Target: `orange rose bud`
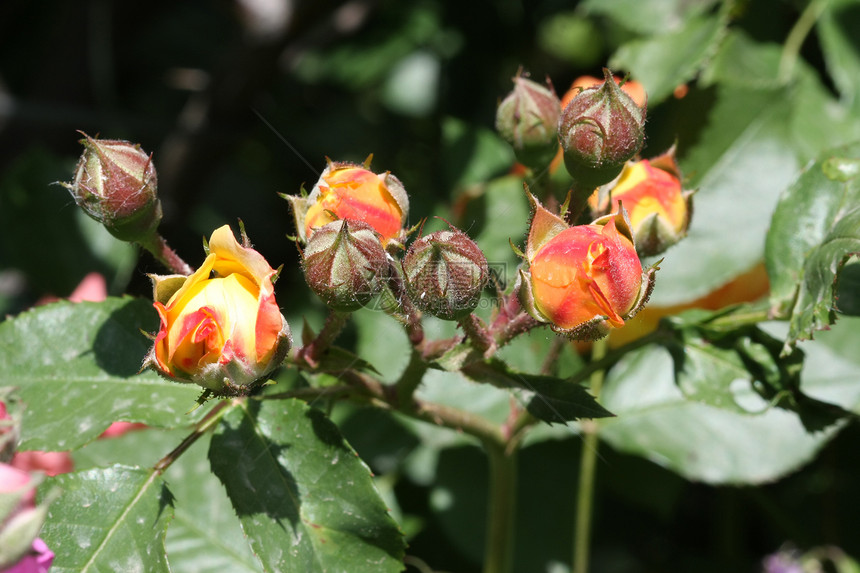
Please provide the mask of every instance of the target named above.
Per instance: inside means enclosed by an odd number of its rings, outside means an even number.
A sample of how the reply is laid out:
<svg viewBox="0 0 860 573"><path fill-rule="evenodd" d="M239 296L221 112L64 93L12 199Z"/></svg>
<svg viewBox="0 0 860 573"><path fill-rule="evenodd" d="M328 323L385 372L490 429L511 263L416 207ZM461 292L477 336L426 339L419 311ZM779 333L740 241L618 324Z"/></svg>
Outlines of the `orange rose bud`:
<svg viewBox="0 0 860 573"><path fill-rule="evenodd" d="M651 256L660 254L686 236L692 212L692 191L683 191L673 149L654 159L628 163L612 187L594 195L599 212L617 211L620 202L628 212L639 256Z"/></svg>
<svg viewBox="0 0 860 573"><path fill-rule="evenodd" d="M529 271L521 270L521 284L520 297L524 308L538 321L550 323L554 331L578 339L602 338L612 328L620 327L640 310L646 301L653 285L654 268L644 272L635 249L634 241L624 210L600 219L591 224L569 227L562 218L549 212L530 196L534 209L525 255L529 265Z"/></svg>
<svg viewBox="0 0 860 573"><path fill-rule="evenodd" d="M561 103L562 108L566 107L575 96L585 89L589 88L600 87L606 80L587 75L576 78L572 83L569 89L562 98ZM645 108L647 101L647 94L643 85L639 82L632 80L622 82L623 78L617 76L613 76L613 80L618 84L622 91L631 97L638 107Z"/></svg>
<svg viewBox="0 0 860 573"><path fill-rule="evenodd" d="M70 183L62 183L71 193L76 202L89 216L103 224L108 231L121 240L145 242L154 234L161 220L162 214L161 204L157 197L157 175L150 156L141 150L140 146L126 141L94 139L84 133L85 138L80 141L86 147L77 165L74 180Z"/></svg>
<svg viewBox="0 0 860 573"><path fill-rule="evenodd" d="M499 105L496 117L496 128L502 138L511 144L519 162L529 168L536 171L546 168L557 153L558 145L557 135L558 121L561 112L560 101L551 86L544 86L522 76L513 78L514 89Z"/></svg>
<svg viewBox="0 0 860 573"><path fill-rule="evenodd" d="M302 241L306 243L315 230L336 220L360 221L368 224L380 235L383 246L393 239L399 239L408 213L408 198L402 183L390 173L376 174L362 166L349 163L329 163L308 197L287 197L293 205L297 228Z"/></svg>
<svg viewBox="0 0 860 573"><path fill-rule="evenodd" d="M644 141L645 108L640 106L612 80L611 71L604 69L605 81L601 86L582 90L563 110L559 123L559 140L563 148L565 165L569 173L580 187L593 189L614 179L621 171L625 163L638 153Z"/></svg>
<svg viewBox="0 0 860 573"><path fill-rule="evenodd" d="M260 253L237 242L228 225L214 231L209 241L208 255L201 267L191 275L154 276L154 305L162 321L154 345L144 364L175 381L195 383L220 396L245 395L282 362L291 344L290 328L280 312L274 295L273 278L276 273Z"/></svg>

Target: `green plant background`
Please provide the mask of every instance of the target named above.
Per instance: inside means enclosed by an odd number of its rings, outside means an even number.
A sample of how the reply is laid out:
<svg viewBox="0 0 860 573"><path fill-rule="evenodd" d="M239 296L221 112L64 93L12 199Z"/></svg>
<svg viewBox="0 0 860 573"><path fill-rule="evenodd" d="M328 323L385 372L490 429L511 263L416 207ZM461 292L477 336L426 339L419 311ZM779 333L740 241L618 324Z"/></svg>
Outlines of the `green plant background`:
<svg viewBox="0 0 860 573"><path fill-rule="evenodd" d="M507 240L522 244L529 212L509 147L493 132L495 106L521 64L537 78L550 77L560 93L580 74L597 75L606 63L642 82L649 92L646 158L676 144L687 187L698 189L690 237L665 254L651 305L669 306L691 302L765 261L772 281L770 304L786 317L716 347L703 341L695 319L680 317L675 342L631 352L609 372L601 403L618 416L601 423L594 529L593 571L749 571L786 541L803 548L833 543L858 556L857 429L850 416L833 416L810 427L811 410L772 407L748 383L749 360L762 369L795 344L805 358L790 387L771 388L857 412L860 407L858 264L849 259L837 288L839 319L830 331L811 333L831 322L832 279L845 253L860 251L857 173L860 101L860 2L845 0L802 2L763 0L730 3L657 0L420 2L298 1L289 27L269 38L242 27L237 3L153 2L144 7L106 0L26 2L12 0L0 5L0 315L16 316L0 322L0 384L21 387L24 449L73 449L78 472L55 482L77 496L57 503L44 535L63 561L68 540L103 525L102 539L151 539L134 532L140 518L166 533L167 558L173 571L273 571L277 550L314 534L315 526L296 527L294 506L277 506L295 527L289 539L240 510L238 520L206 457L217 471L261 436L275 439L279 456L288 456L298 475L279 475L279 463L265 463L246 479L222 480L234 497L243 486L295 480L304 520L345 533L342 555L330 555L318 544L303 554L319 559L294 570L343 570L342 556L357 571L396 571L404 543L384 509L389 508L413 554L440 571L480 571L486 514L487 462L475 439L385 412L337 404L329 414L346 442L314 407L278 402L296 423L291 432L315 435L304 452L285 434L247 428L237 410L208 443L197 443L162 478L147 469L174 447L207 409L188 413L198 392L136 371L148 344L136 328L155 329L146 273L162 271L149 256L114 240L79 211L58 181L70 180L79 150L76 131L135 141L154 154L166 219L161 231L192 265L202 257L201 239L221 224L242 220L255 246L274 265L285 264L276 296L297 335L304 319L319 328L325 312L300 277L289 206L276 195L312 186L326 159L362 161L372 153L374 168L395 172L410 193L412 223L439 214L467 231L512 281L516 262ZM575 423L534 430L520 456L515 571L563 571L571 552L573 507L582 437ZM393 382L408 362L409 344L397 322L367 308L356 314L339 341ZM448 372L430 371L418 395L504 421L511 394ZM45 295L67 296L86 273L103 272L113 298L101 305L61 303L24 312ZM554 336L538 329L504 349L500 356L522 372L538 372ZM341 454L355 461L322 478L323 492L358 481L334 506L302 488L317 477L312 461ZM131 510L117 517L108 506L83 525L74 519L102 484L116 484ZM141 559L154 571L166 568L159 539L126 552L93 551L92 562L110 568L121 559ZM147 422L154 428L112 440L93 440L116 419ZM345 518L341 508L354 505L378 517L369 531ZM557 362L560 377L575 373L582 363L572 347ZM679 349L693 366L676 377L672 351ZM285 369L277 378L282 385L299 384L297 373ZM808 16L813 27L799 39L791 33ZM428 332L450 332L451 325L429 320ZM690 87L685 98L672 95L682 83ZM427 230L445 225L431 218Z"/></svg>

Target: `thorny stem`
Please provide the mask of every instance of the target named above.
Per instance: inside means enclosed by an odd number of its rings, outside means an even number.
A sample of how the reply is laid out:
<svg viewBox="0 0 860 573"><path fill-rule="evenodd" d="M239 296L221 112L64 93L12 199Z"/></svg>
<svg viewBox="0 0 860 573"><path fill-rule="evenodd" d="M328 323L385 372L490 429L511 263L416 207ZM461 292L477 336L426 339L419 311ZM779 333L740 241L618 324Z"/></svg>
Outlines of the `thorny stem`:
<svg viewBox="0 0 860 573"><path fill-rule="evenodd" d="M526 313L522 308L516 293L511 293L503 303L489 328L489 332L495 339L497 348L499 348L510 342L513 338L543 324Z"/></svg>
<svg viewBox="0 0 860 573"><path fill-rule="evenodd" d="M151 236L150 240L140 242L139 244L148 251L163 265L175 274L186 275L190 275L194 272L193 268L189 265L169 246L164 238L156 232Z"/></svg>
<svg viewBox="0 0 860 573"><path fill-rule="evenodd" d="M582 422L582 430L584 434L580 467L580 476L577 497L573 562L573 573L587 573L589 564L590 544L593 509L594 483L598 444L598 428L591 420ZM598 399L604 380L605 370L597 369L591 373L591 393ZM605 338L594 342L592 349L592 362L599 363L605 356L607 343Z"/></svg>
<svg viewBox="0 0 860 573"><path fill-rule="evenodd" d="M399 308L402 313L402 317L410 343L415 347L421 345L424 340L424 332L420 321L421 313L413 304L407 292L403 277L401 268L395 263L393 259L390 259L389 270L389 284L392 293Z"/></svg>
<svg viewBox="0 0 860 573"><path fill-rule="evenodd" d="M156 463L153 469L156 473L161 474L192 445L201 437L218 423L226 412L225 408L231 403L225 400L219 403L210 410L195 426L193 431L173 450Z"/></svg>
<svg viewBox="0 0 860 573"><path fill-rule="evenodd" d="M467 337L471 342L474 348L481 352L486 357L492 356L496 349L496 344L492 335L480 317L471 312L469 315L462 319L459 323Z"/></svg>
<svg viewBox="0 0 860 573"><path fill-rule="evenodd" d="M350 313L330 309L322 329L313 341L298 350L297 355L297 360L302 360L312 367L318 366L319 360L323 354L334 341L343 329L350 315Z"/></svg>
<svg viewBox="0 0 860 573"><path fill-rule="evenodd" d="M826 8L829 0L811 0L787 36L780 59L778 76L780 83L787 83L790 79L799 56L802 45L814 25Z"/></svg>

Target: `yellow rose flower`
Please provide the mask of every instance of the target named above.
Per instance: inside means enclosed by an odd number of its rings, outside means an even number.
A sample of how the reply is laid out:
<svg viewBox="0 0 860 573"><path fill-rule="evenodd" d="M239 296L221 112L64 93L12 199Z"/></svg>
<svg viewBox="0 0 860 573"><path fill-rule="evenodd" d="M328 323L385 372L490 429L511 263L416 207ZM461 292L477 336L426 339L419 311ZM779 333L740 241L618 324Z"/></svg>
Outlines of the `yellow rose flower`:
<svg viewBox="0 0 860 573"><path fill-rule="evenodd" d="M243 395L284 360L291 342L289 327L277 306L272 279L276 273L260 253L237 242L228 225L214 231L209 241L209 254L199 269L190 276L177 275L154 278L154 304L161 321L154 346L145 363L171 379L183 382L193 382L219 395Z"/></svg>

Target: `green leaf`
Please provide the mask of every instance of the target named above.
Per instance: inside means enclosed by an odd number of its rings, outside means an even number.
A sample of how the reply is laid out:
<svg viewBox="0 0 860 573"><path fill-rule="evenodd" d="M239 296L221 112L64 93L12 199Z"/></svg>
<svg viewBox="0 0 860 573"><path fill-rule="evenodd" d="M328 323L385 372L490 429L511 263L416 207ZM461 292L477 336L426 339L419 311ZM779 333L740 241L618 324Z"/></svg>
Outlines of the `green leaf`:
<svg viewBox="0 0 860 573"><path fill-rule="evenodd" d="M676 383L687 398L737 413L759 415L776 406L796 412L807 431L822 430L848 414L841 407L811 398L801 391L801 372L804 356L803 350L795 348L789 354L781 355L782 342L756 326L730 327L731 312L709 313L702 311L689 311L666 321L665 326L675 329L676 338L663 343L673 357ZM723 319L724 325L714 328L713 319ZM745 307L739 307L742 315Z"/></svg>
<svg viewBox="0 0 860 573"><path fill-rule="evenodd" d="M253 553L243 534L240 522L221 483L212 472L207 456L211 436L207 435L196 443L171 465L165 475L175 499L175 516L168 528L166 540L167 551L172 570L177 572L190 571L197 573L260 573L263 569Z"/></svg>
<svg viewBox="0 0 860 573"><path fill-rule="evenodd" d="M838 424L821 431L809 433L795 413L775 407L766 410L767 402L752 391L744 398L749 407L764 410L761 415L752 416L688 400L674 382L672 358L662 348L650 347L629 354L609 372L600 400L618 416L600 421L600 436L618 450L647 458L676 472L689 479L716 484L756 484L775 480L809 462L842 426ZM850 379L855 382L859 366L833 359L833 353L820 343L808 343L803 346L809 360L800 377L804 380L802 389L817 399L826 400L855 411L860 398L854 384L847 384L845 372L854 372ZM850 327L857 328L856 319Z"/></svg>
<svg viewBox="0 0 860 573"><path fill-rule="evenodd" d="M372 572L401 571L404 546L402 536L373 485L369 471L341 436L334 425L320 412L299 401L247 401L226 413L212 440L209 455L213 470L225 486L253 550L266 570L303 573L329 571Z"/></svg>
<svg viewBox="0 0 860 573"><path fill-rule="evenodd" d="M824 150L860 138L860 120L834 100L809 66L799 61L791 84L768 89L775 74L777 48L768 44L757 44L734 31L722 45L711 66L702 75L710 82L717 82L706 126L696 139L697 143L685 153L684 142L680 141L683 172L690 177L689 186L700 189L694 198L695 209L688 237L665 254L651 304L668 305L689 302L707 294L758 264L764 256L764 238L780 193L793 181L799 166ZM746 70L760 70L761 77L746 77ZM731 248L724 248L730 238Z"/></svg>
<svg viewBox="0 0 860 573"><path fill-rule="evenodd" d="M651 304L665 306L689 302L705 295L756 265L762 258L767 227L779 194L790 182L799 164L787 141L786 127L790 108L777 91L730 88L721 88L700 141L681 162L685 173L694 175L689 185L699 190L694 197L694 212L688 236L666 253L657 276Z"/></svg>
<svg viewBox="0 0 860 573"><path fill-rule="evenodd" d="M212 436L207 434L197 441L170 466L164 475L174 497L175 514L168 527L165 543L172 571L259 573L262 569L244 538L240 524L222 485L212 473L206 453ZM96 440L74 453L75 468L82 469L115 464L152 466L175 447L189 433L189 429L171 430L148 428L128 432L120 436Z"/></svg>
<svg viewBox="0 0 860 573"><path fill-rule="evenodd" d="M352 370L375 375L379 375L378 371L372 364L356 355L355 353L337 346L328 347L320 358L319 356L319 365L315 368L315 372L323 372L333 374L341 373L347 370Z"/></svg>
<svg viewBox="0 0 860 573"><path fill-rule="evenodd" d="M757 43L740 30L730 30L721 44L719 49L707 68L703 70L700 80L701 85L705 87L716 84L746 88L761 89L775 89L780 87L779 67L782 50L781 45L774 43Z"/></svg>
<svg viewBox="0 0 860 573"><path fill-rule="evenodd" d="M477 381L492 384L498 387L525 391L525 398L528 402L527 409L535 417L549 423L562 423L583 418L600 418L614 415L600 405L590 393L581 385L550 376L533 375L515 371L500 360L494 359L487 361L474 363L464 367L463 374Z"/></svg>
<svg viewBox="0 0 860 573"><path fill-rule="evenodd" d="M163 481L154 471L120 466L61 475L48 480L39 490L44 493L58 487L62 495L50 505L48 517L40 535L56 556L51 573L73 573L128 571L169 572L164 546L164 537L168 522L173 514L171 495Z"/></svg>
<svg viewBox="0 0 860 573"><path fill-rule="evenodd" d="M681 27L690 19L706 10L713 4L714 0L687 2L683 0L585 0L582 5L590 14L606 16L631 31L644 35L660 34L668 30L673 31Z"/></svg>
<svg viewBox="0 0 860 573"><path fill-rule="evenodd" d="M188 415L201 391L198 387L166 381L151 371L138 374L141 363L151 344L139 329L154 330L157 325L157 317L150 303L141 299L111 298L101 303L76 303L60 302L36 308L0 324L0 386L16 386L20 388L18 395L26 407L23 414L21 449L62 450L74 449L94 439L114 421L141 422L158 427L174 427L194 423L209 407L201 407Z"/></svg>
<svg viewBox="0 0 860 573"><path fill-rule="evenodd" d="M814 331L825 328L835 321L834 295L835 283L841 267L852 255L860 252L860 143L825 152L814 163L807 167L798 179L782 196L774 214L766 245L766 263L771 284L771 301L773 312L789 318L791 327L785 345L793 345L797 340L810 338Z"/></svg>
<svg viewBox="0 0 860 573"><path fill-rule="evenodd" d="M856 9L857 5L855 0L831 0L825 4L825 9L817 21L817 29L823 54L828 71L842 98L843 103L848 107L857 110L860 106L860 44L856 33L857 27L860 23L860 17Z"/></svg>
<svg viewBox="0 0 860 573"><path fill-rule="evenodd" d="M621 69L631 72L633 78L643 84L647 92L649 105L657 104L670 95L677 86L684 84L693 79L716 49L725 32L725 24L721 16L703 16L688 20L682 28L668 33L630 41L619 48L610 60L610 68Z"/></svg>

